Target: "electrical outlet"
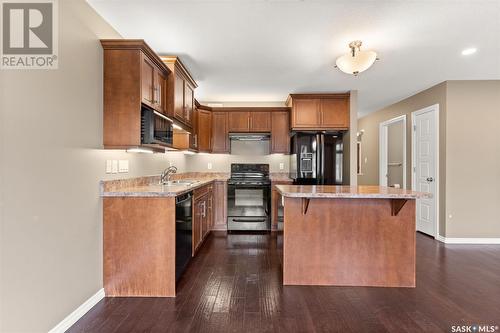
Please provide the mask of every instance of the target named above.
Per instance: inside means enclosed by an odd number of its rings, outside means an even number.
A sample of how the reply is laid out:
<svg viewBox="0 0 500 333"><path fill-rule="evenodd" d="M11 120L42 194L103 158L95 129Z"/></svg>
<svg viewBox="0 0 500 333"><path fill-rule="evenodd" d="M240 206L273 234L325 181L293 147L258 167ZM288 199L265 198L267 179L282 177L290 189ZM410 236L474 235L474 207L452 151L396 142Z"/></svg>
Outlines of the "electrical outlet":
<svg viewBox="0 0 500 333"><path fill-rule="evenodd" d="M118 173L118 160L112 160L112 169L111 173L116 174L114 173Z"/></svg>
<svg viewBox="0 0 500 333"><path fill-rule="evenodd" d="M119 160L118 165L118 172L121 173L127 173L129 170L129 161L127 160Z"/></svg>
<svg viewBox="0 0 500 333"><path fill-rule="evenodd" d="M284 163L279 163L279 169L282 170L284 169Z"/></svg>
<svg viewBox="0 0 500 333"><path fill-rule="evenodd" d="M107 175L108 174L112 173L112 160L106 160L106 167L105 171Z"/></svg>
<svg viewBox="0 0 500 333"><path fill-rule="evenodd" d="M210 171L212 168L212 163L210 162L208 162L207 167Z"/></svg>

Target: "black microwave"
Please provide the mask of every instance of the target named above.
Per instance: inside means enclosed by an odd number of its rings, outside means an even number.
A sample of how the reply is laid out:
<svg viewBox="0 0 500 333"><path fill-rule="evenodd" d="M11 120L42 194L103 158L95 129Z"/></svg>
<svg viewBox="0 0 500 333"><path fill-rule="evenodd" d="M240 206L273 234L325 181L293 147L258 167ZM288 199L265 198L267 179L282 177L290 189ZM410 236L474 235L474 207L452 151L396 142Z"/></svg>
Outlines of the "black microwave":
<svg viewBox="0 0 500 333"><path fill-rule="evenodd" d="M143 106L141 110L141 144L163 144L172 145L173 141L173 123L171 119L160 113L152 110Z"/></svg>

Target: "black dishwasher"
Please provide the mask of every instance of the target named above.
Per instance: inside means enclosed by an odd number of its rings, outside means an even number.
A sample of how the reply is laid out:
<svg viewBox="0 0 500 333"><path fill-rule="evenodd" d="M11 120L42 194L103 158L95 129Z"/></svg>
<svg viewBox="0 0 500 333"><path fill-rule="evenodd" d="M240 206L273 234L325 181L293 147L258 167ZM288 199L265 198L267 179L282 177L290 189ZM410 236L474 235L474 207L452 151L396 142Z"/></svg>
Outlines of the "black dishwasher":
<svg viewBox="0 0 500 333"><path fill-rule="evenodd" d="M178 280L186 268L192 256L192 193L190 192L176 197L176 215L175 213L176 224L176 281Z"/></svg>

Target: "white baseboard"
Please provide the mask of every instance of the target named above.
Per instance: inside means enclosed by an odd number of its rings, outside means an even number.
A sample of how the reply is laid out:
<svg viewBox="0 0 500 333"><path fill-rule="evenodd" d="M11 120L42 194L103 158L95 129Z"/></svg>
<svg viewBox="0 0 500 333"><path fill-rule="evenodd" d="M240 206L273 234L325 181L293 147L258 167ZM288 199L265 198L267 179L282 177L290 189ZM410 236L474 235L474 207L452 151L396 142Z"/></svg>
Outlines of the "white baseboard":
<svg viewBox="0 0 500 333"><path fill-rule="evenodd" d="M440 235L439 234L436 238L437 240L447 244L500 244L500 238L454 238L444 237Z"/></svg>
<svg viewBox="0 0 500 333"><path fill-rule="evenodd" d="M100 289L97 293L92 296L82 304L75 310L65 318L52 329L48 333L64 333L68 329L82 317L94 306L101 300L105 297L104 289Z"/></svg>

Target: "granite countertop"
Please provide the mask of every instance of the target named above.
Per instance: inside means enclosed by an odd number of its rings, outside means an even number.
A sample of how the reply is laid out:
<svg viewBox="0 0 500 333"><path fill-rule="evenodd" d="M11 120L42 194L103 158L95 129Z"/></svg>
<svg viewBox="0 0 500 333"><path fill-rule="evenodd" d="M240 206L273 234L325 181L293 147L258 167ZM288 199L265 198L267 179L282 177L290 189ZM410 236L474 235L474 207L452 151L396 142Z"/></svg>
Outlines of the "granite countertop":
<svg viewBox="0 0 500 333"><path fill-rule="evenodd" d="M408 199L431 198L433 194L402 189L398 189L390 187L372 186L346 186L324 185L276 185L277 190L285 197L302 198L369 198L392 199Z"/></svg>
<svg viewBox="0 0 500 333"><path fill-rule="evenodd" d="M101 197L168 197L177 196L186 193L215 181L227 181L229 176L225 174L212 174L190 173L188 174L179 174L173 175L172 180L177 179L186 179L199 181L191 185L175 185L167 186L159 184L159 176L151 176L119 180L101 181Z"/></svg>

